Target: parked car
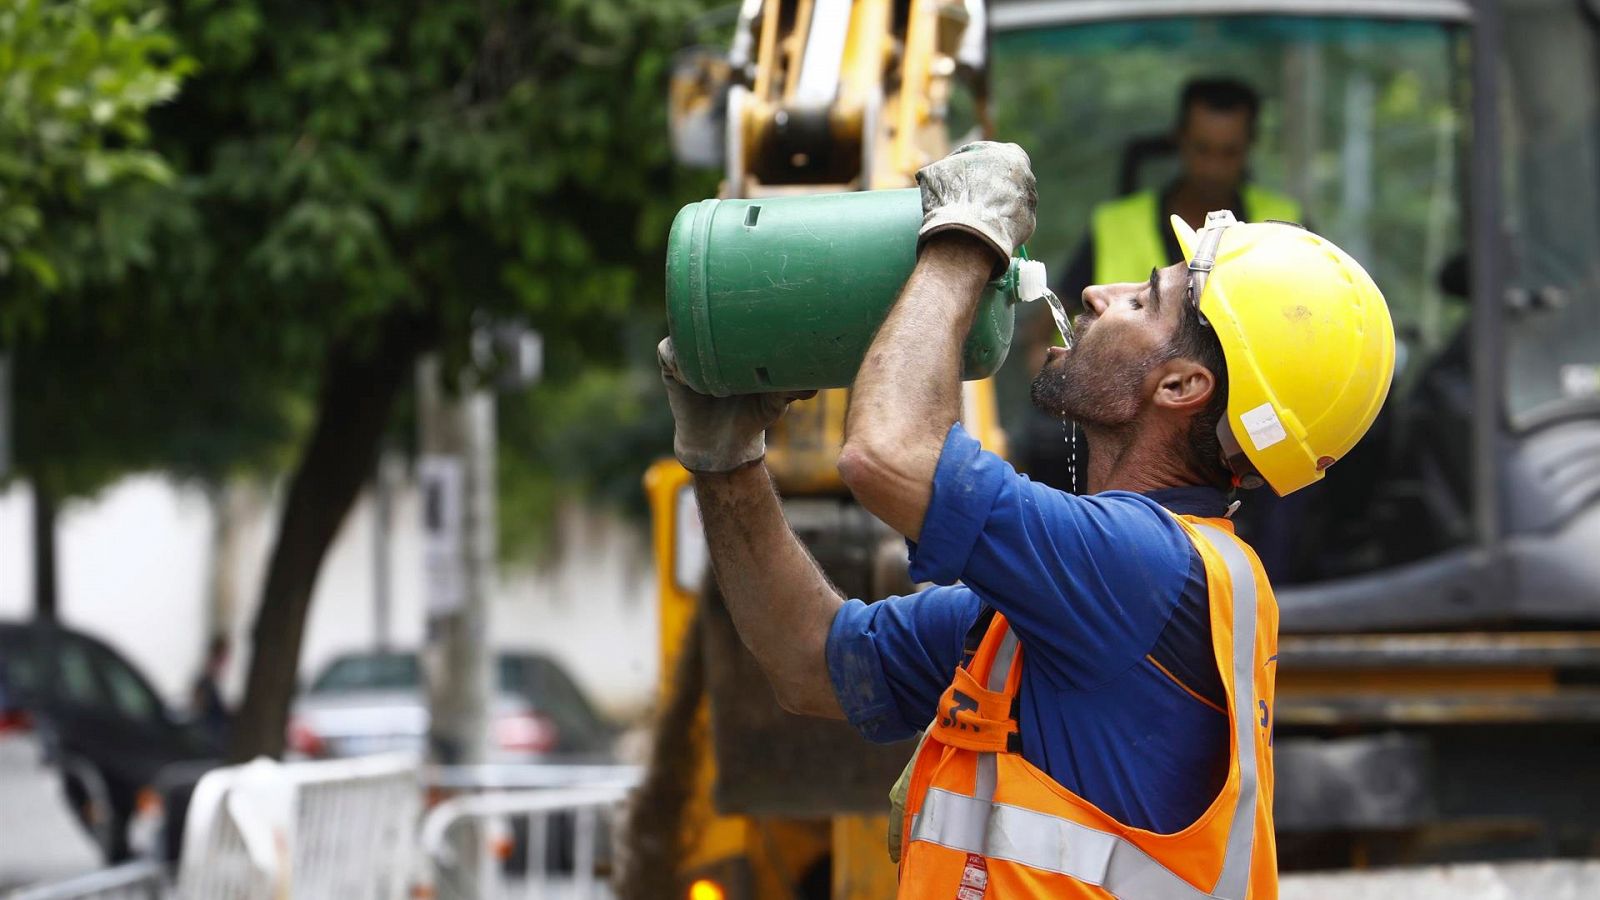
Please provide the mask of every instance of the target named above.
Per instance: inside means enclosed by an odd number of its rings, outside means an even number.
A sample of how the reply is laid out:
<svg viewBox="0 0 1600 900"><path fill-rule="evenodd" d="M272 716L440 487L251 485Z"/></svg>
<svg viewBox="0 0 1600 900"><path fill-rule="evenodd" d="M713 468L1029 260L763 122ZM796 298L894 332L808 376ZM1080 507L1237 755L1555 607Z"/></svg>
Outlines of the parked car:
<svg viewBox="0 0 1600 900"><path fill-rule="evenodd" d="M149 785L168 764L216 758L220 751L199 729L187 725L169 711L141 673L119 653L97 639L53 623L0 623L0 728L10 733L31 732L38 736L49 759L61 773L67 797L83 824L111 861L121 861L129 855L127 825L141 788Z"/></svg>
<svg viewBox="0 0 1600 900"><path fill-rule="evenodd" d="M312 758L335 758L394 751L422 753L426 750L429 716L423 669L417 652L352 652L332 659L295 702L289 724L288 744L295 753ZM496 658L496 689L491 701L491 759L495 761L524 761L611 762L617 729L599 715L565 671L547 656L523 652L502 652Z"/></svg>

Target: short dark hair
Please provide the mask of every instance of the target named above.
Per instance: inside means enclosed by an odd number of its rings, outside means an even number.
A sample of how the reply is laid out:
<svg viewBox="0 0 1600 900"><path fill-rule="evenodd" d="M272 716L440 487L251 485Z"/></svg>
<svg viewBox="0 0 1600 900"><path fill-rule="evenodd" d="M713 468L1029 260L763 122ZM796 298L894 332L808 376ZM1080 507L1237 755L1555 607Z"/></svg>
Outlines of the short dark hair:
<svg viewBox="0 0 1600 900"><path fill-rule="evenodd" d="M1215 388L1207 406L1191 420L1187 445L1190 466L1209 484L1225 490L1232 487L1232 474L1223 461L1222 450L1217 428L1226 411L1228 396L1228 379L1225 356L1214 330L1203 321L1193 304L1184 301L1179 324L1163 353L1165 360L1188 359L1207 367L1215 377Z"/></svg>
<svg viewBox="0 0 1600 900"><path fill-rule="evenodd" d="M1244 111L1247 115L1251 137L1255 137L1256 123L1261 103L1259 94L1246 83L1236 79L1224 77L1205 77L1193 79L1186 83L1181 93L1176 130L1181 133L1187 123L1191 110L1198 104L1219 112Z"/></svg>

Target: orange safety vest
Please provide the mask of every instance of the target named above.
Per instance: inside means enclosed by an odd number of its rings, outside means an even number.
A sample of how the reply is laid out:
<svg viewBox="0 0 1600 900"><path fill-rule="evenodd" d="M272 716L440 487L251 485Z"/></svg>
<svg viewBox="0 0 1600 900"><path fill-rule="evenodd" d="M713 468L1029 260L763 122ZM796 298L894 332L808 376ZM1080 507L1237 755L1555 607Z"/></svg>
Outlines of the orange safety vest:
<svg viewBox="0 0 1600 900"><path fill-rule="evenodd" d="M1002 615L996 614L972 660L958 669L914 762L902 830L899 897L920 900L1014 900L1018 898L1074 898L1271 900L1279 894L1272 811L1273 778L1271 738L1278 613L1271 587L1255 553L1235 536L1228 520L1175 516L1201 556L1207 577L1214 652L1227 696L1231 728L1229 770L1221 792L1196 822L1174 834L1159 834L1120 823L1025 760L1020 753L1016 708L1024 653Z"/></svg>

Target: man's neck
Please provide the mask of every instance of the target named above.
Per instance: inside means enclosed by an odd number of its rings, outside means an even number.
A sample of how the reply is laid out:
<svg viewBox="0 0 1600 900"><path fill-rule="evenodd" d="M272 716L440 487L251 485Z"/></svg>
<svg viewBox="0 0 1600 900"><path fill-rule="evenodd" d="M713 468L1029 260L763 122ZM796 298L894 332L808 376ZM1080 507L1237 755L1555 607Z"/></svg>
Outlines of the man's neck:
<svg viewBox="0 0 1600 900"><path fill-rule="evenodd" d="M1085 425L1084 432L1088 447L1087 486L1089 494L1115 490L1143 493L1161 489L1205 484L1204 480L1196 475L1186 461L1172 453L1170 436L1153 433L1150 427L1139 430L1132 428L1103 428Z"/></svg>

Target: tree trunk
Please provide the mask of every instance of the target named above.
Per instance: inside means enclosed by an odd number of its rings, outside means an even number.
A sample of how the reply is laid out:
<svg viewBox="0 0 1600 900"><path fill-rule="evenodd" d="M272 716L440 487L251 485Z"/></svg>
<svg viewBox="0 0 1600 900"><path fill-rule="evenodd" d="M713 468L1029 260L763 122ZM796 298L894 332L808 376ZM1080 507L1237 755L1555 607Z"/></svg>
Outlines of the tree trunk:
<svg viewBox="0 0 1600 900"><path fill-rule="evenodd" d="M434 329L424 320L398 313L385 321L377 341L364 355L358 341L343 341L333 346L325 363L315 428L291 479L252 634L251 658L243 704L232 726L228 759L240 763L260 755L281 757L284 747L288 712L293 696L303 631L315 583L323 558L372 470L395 397L411 375L417 358L434 339Z"/></svg>
<svg viewBox="0 0 1600 900"><path fill-rule="evenodd" d="M212 514L211 542L206 581L208 589L203 612L205 622L202 632L202 648L208 648L214 639L229 637L236 621L237 607L234 577L236 572L242 503L239 496L242 490L230 479L225 477L215 481L208 481L203 489Z"/></svg>
<svg viewBox="0 0 1600 900"><path fill-rule="evenodd" d="M52 492L36 480L33 484L33 523L35 618L41 621L53 621L57 619L58 596L56 536L57 518L57 502Z"/></svg>
<svg viewBox="0 0 1600 900"><path fill-rule="evenodd" d="M0 480L11 475L13 437L12 428L12 370L11 355L0 349Z"/></svg>

